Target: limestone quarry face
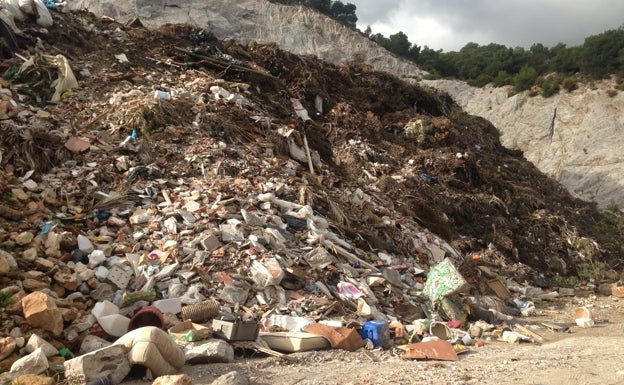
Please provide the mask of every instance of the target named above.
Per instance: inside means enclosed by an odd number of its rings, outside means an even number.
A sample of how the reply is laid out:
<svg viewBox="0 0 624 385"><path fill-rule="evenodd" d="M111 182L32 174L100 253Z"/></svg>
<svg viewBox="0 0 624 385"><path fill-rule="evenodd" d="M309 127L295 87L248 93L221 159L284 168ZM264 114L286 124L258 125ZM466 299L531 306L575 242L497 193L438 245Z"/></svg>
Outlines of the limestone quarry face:
<svg viewBox="0 0 624 385"><path fill-rule="evenodd" d="M523 93L508 97L509 88L475 88L458 81L439 80L423 82L430 86L448 92L467 112L490 120L500 131L502 144L511 149L519 150L542 171L558 181L577 197L598 202L602 208L614 203L624 207L624 160L620 154L624 138L621 134L624 127L624 116L621 112L624 105L624 95L608 96L606 90L614 88L612 82L605 81L583 86L571 93L563 92L548 99ZM253 0L233 0L225 2L207 2L200 0L171 0L156 2L149 0L115 0L104 2L97 0L70 1L65 8L73 10L87 9L97 15L109 16L122 23L138 17L146 27L156 27L169 23L188 23L210 30L218 39L233 39L245 44L253 42L264 43L276 42L280 48L296 54L312 54L331 63L364 62L377 69L410 79L417 78L424 73L415 64L392 55L356 30L344 26L315 11L304 8Z"/></svg>
<svg viewBox="0 0 624 385"><path fill-rule="evenodd" d="M313 10L298 6L288 6L255 0L231 0L224 2L214 2L199 0L170 0L157 2L152 0L114 0L105 2L96 0L80 0L68 2L66 9L74 10L87 9L97 15L106 15L122 23L137 17L147 27L156 27L169 23L186 23L208 29L220 40L232 39L244 44L253 42L262 43L277 43L280 48L299 55L312 54L323 60L337 64L353 61L368 63L375 68L407 77L416 77L425 73L413 63L395 56L367 38L357 30L345 26Z"/></svg>

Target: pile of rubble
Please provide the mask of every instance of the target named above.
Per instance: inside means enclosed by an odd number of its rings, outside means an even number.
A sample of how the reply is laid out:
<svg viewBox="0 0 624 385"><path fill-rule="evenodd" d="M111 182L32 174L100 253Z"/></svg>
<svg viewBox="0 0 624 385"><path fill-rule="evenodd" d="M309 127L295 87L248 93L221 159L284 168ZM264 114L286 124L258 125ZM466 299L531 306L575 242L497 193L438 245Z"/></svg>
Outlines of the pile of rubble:
<svg viewBox="0 0 624 385"><path fill-rule="evenodd" d="M430 335L471 344L481 335L467 320L495 323L511 314L532 313L528 299L545 294L549 277L576 275L576 265L617 255L592 240L593 225L598 215L595 206L576 200L516 153L501 147L495 128L483 120L464 114L448 97L356 64L340 67L281 51L273 45L242 46L232 41L218 41L206 30L174 24L152 32L141 27L139 20L123 25L85 13L53 13L54 25L46 29L25 25L21 52L2 61L4 76L0 92L0 193L0 308L0 366L11 378L69 368L90 380L106 374L111 384L123 380L133 363L147 366L155 377L178 369L185 363L232 361L236 340L255 340L259 332L306 331L324 338L312 340L312 346L358 349L365 345L388 347L390 335L405 344ZM146 362L130 354L147 330L156 350L167 362ZM158 334L177 326L172 333L186 347L182 356ZM107 372L98 362L116 361L116 370ZM257 343L252 347L275 355L270 346ZM406 355L416 359L421 350L407 348ZM214 333L222 340L205 340Z"/></svg>

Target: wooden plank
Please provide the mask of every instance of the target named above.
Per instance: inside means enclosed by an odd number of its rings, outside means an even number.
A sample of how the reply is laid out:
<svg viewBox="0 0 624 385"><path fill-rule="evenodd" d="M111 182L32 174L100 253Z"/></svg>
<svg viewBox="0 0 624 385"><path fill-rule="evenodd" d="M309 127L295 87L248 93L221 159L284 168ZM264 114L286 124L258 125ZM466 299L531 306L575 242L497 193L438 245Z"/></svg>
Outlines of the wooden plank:
<svg viewBox="0 0 624 385"><path fill-rule="evenodd" d="M236 348L250 349L283 359L293 362L299 361L296 358L283 353L278 352L267 347L264 347L255 342L230 342L231 345Z"/></svg>
<svg viewBox="0 0 624 385"><path fill-rule="evenodd" d="M535 342L539 343L543 343L545 341L543 337L537 333L522 325L517 324L513 326L516 331L529 337Z"/></svg>

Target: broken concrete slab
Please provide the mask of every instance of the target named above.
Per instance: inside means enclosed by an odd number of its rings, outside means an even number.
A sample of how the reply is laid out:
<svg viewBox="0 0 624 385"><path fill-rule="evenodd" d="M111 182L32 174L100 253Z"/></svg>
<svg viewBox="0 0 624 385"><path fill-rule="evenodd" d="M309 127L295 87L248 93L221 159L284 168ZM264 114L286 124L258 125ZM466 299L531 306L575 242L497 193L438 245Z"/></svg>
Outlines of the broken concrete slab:
<svg viewBox="0 0 624 385"><path fill-rule="evenodd" d="M10 370L10 376L14 379L21 375L26 374L40 374L46 371L49 367L49 363L47 358L45 354L41 348L39 348L14 362Z"/></svg>
<svg viewBox="0 0 624 385"><path fill-rule="evenodd" d="M31 353L37 349L41 349L48 359L49 358L58 355L58 350L51 344L36 334L32 334L25 346L26 352Z"/></svg>
<svg viewBox="0 0 624 385"><path fill-rule="evenodd" d="M190 364L221 363L226 363L233 362L234 358L234 352L232 346L223 340L217 339L210 339L208 340L189 343L184 346L185 352L186 362Z"/></svg>
<svg viewBox="0 0 624 385"><path fill-rule="evenodd" d="M106 377L111 385L115 385L121 383L124 378L130 373L131 366L127 356L129 349L122 345L113 345L85 354L69 360L64 363L65 369L66 377L71 378L81 378L88 382L102 377Z"/></svg>

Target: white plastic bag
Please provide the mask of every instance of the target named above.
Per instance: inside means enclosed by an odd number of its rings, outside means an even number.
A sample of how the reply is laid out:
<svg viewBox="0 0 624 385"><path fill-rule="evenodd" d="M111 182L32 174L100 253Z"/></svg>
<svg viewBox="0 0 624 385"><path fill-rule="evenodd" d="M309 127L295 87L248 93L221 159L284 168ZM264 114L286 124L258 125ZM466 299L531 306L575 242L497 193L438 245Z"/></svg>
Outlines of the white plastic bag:
<svg viewBox="0 0 624 385"><path fill-rule="evenodd" d="M2 0L0 3L0 8L7 10L14 18L20 21L26 21L27 16L20 8L20 0Z"/></svg>
<svg viewBox="0 0 624 385"><path fill-rule="evenodd" d="M51 15L48 9L45 5L41 0L17 0L20 8L22 12L32 15L37 15L36 23L40 26L46 28L53 26L53 20ZM34 4L36 8L32 8Z"/></svg>

